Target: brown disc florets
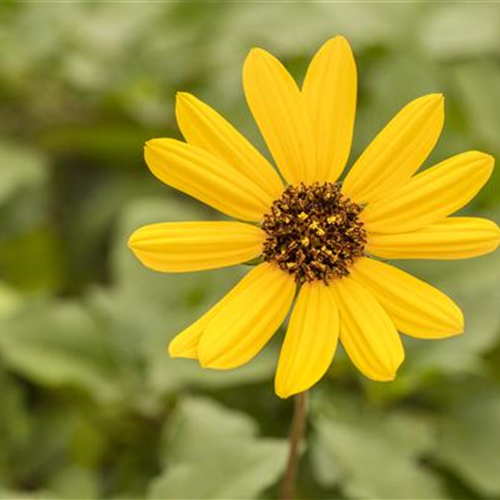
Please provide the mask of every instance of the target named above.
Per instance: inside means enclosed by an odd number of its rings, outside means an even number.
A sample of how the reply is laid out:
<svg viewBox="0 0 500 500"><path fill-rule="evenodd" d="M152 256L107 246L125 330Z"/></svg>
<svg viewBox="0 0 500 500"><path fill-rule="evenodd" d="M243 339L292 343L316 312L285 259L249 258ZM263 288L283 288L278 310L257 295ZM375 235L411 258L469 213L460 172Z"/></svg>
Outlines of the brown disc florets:
<svg viewBox="0 0 500 500"><path fill-rule="evenodd" d="M334 278L348 275L350 267L356 259L362 256L366 240L366 233L358 216L362 210L361 206L351 201L340 192L340 184L327 182L308 185L288 186L279 199L272 204L270 212L264 216L262 228L267 234L264 246L263 256L266 261L277 263L280 268L294 275L297 282L301 284L307 281L322 280L327 284Z"/></svg>

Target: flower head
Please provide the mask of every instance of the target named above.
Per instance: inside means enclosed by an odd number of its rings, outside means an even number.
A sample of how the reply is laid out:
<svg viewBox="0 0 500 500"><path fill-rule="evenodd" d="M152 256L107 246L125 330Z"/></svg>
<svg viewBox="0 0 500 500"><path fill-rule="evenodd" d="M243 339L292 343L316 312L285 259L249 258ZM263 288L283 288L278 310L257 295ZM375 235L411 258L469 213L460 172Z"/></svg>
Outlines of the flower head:
<svg viewBox="0 0 500 500"><path fill-rule="evenodd" d="M442 94L425 95L409 103L386 125L351 167L343 182L339 182L351 149L356 104L357 78L354 58L346 39L337 37L326 42L313 57L301 89L279 61L261 49L251 50L244 64L243 83L249 107L281 174L241 135L211 107L187 93L178 93L176 115L186 143L170 139L153 139L146 144L145 159L153 174L165 183L192 196L239 221L172 223L153 224L138 229L129 239L130 248L147 267L164 272L198 271L240 264L256 258L262 259L229 293L169 344L170 356L198 359L203 368L230 369L248 362L263 348L292 310L279 359L275 382L276 393L283 398L308 389L322 377L332 362L339 339L351 360L364 375L376 381L392 380L405 355L399 332L419 338L444 338L463 332L463 316L457 305L439 290L379 259L460 259L486 254L499 246L500 230L493 222L481 218L449 216L471 200L491 175L494 158L477 150L459 154L417 174L438 139L444 122L444 105Z"/></svg>
<svg viewBox="0 0 500 500"><path fill-rule="evenodd" d="M357 258L362 257L367 236L359 217L362 208L342 195L339 184L317 182L309 185L288 186L279 199L275 200L269 212L265 214L261 226L267 235L262 252L264 260L276 263L283 270L293 274L298 284L320 280L327 286L333 278L340 278L349 274L349 269Z"/></svg>

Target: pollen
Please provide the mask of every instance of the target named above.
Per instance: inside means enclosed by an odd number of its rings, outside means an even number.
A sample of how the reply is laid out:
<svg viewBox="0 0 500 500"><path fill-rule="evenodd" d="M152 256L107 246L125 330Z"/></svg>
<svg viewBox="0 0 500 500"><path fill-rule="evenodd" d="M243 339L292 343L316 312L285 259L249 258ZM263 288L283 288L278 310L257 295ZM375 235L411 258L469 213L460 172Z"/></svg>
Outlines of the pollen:
<svg viewBox="0 0 500 500"><path fill-rule="evenodd" d="M264 216L262 228L267 235L264 245L263 258L269 262L274 262L283 270L293 275L299 284L309 281L321 280L327 285L331 280L349 275L349 269L356 260L363 255L366 242L366 233L359 218L362 207L341 194L340 184L326 182L288 186L280 198L273 203L269 212Z"/></svg>

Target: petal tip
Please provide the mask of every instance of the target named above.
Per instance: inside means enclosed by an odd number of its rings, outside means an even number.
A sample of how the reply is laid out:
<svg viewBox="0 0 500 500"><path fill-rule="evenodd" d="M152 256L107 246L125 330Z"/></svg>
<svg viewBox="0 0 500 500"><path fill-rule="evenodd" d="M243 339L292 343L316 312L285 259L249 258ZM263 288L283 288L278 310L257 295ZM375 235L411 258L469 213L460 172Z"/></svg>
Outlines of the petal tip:
<svg viewBox="0 0 500 500"><path fill-rule="evenodd" d="M370 380L376 382L391 382L395 380L396 376L396 371L393 371L389 372L383 372L385 373L378 372L370 373L362 372L362 376L363 375Z"/></svg>
<svg viewBox="0 0 500 500"><path fill-rule="evenodd" d="M281 381L278 376L276 376L274 384L275 393L279 398L284 400L289 398L300 392L303 392L303 390L292 390L285 380L281 379Z"/></svg>
<svg viewBox="0 0 500 500"><path fill-rule="evenodd" d="M267 52L263 49L259 47L253 47L249 50L248 55L249 56L256 56L260 54L260 55L267 54Z"/></svg>
<svg viewBox="0 0 500 500"><path fill-rule="evenodd" d="M276 388L275 387L275 392L276 394L279 398L284 400L289 399L292 394L288 392L283 390L279 390Z"/></svg>
<svg viewBox="0 0 500 500"><path fill-rule="evenodd" d="M179 344L176 336L169 344L167 348L167 352L170 358L174 359L179 358L196 359L197 355L196 350L192 348L188 349Z"/></svg>
<svg viewBox="0 0 500 500"><path fill-rule="evenodd" d="M398 364L389 371L385 373L378 378L374 379L375 380L382 382L392 382L396 379L397 375L397 373L403 361L402 359Z"/></svg>
<svg viewBox="0 0 500 500"><path fill-rule="evenodd" d="M144 147L145 153L146 151L150 151L153 149L157 148L161 139L157 138L153 138L146 141L145 140ZM164 139L162 140L166 140L168 139Z"/></svg>
<svg viewBox="0 0 500 500"><path fill-rule="evenodd" d="M439 103L444 103L445 99L445 97L443 93L433 93L428 95L429 99L430 99Z"/></svg>
<svg viewBox="0 0 500 500"><path fill-rule="evenodd" d="M127 241L127 247L135 253L133 254L135 254L138 248L138 244L139 240L138 236L141 230L142 229L137 229L130 235Z"/></svg>
<svg viewBox="0 0 500 500"><path fill-rule="evenodd" d="M169 343L167 347L167 351L168 355L172 358L176 358L180 357L179 355L179 351L176 347L176 344L175 339Z"/></svg>
<svg viewBox="0 0 500 500"><path fill-rule="evenodd" d="M264 49L257 47L252 47L248 53L246 58L244 62L244 70L248 63L257 63L262 61L265 59L275 59L273 55Z"/></svg>
<svg viewBox="0 0 500 500"><path fill-rule="evenodd" d="M209 369L222 370L227 369L231 367L219 362L218 358L211 358L206 355L201 349L199 349L198 356L198 360L199 364L202 369Z"/></svg>
<svg viewBox="0 0 500 500"><path fill-rule="evenodd" d="M393 359L393 365L389 367L389 369L384 375L382 381L391 382L395 380L397 376L398 372L402 365L405 359L405 354L404 350L400 350L402 351L397 355L397 359Z"/></svg>
<svg viewBox="0 0 500 500"><path fill-rule="evenodd" d="M347 38L342 35L337 35L327 40L320 48L318 52L322 52L326 51L330 52L332 57L339 56L336 53L340 51L340 55L348 56L349 57L353 57L352 49Z"/></svg>
<svg viewBox="0 0 500 500"><path fill-rule="evenodd" d="M459 336L463 335L465 331L465 324L464 315L460 309L453 318L450 318L450 323L448 328L444 331L442 335L435 338L440 339L444 339L452 337Z"/></svg>
<svg viewBox="0 0 500 500"><path fill-rule="evenodd" d="M486 178L484 182L490 177L493 171L495 163L495 158L491 155L487 153L479 151L475 151L476 154L481 163L479 167L480 168L484 169L486 176Z"/></svg>
<svg viewBox="0 0 500 500"><path fill-rule="evenodd" d="M492 240L494 247L493 245L492 251L496 249L499 246L500 242L500 228L495 222L491 221L492 231L493 235Z"/></svg>
<svg viewBox="0 0 500 500"><path fill-rule="evenodd" d="M485 220L485 229L487 229L490 235L490 242L493 244L497 243L496 244L492 249L493 250L497 247L499 242L500 244L500 228L498 224L494 221L489 219L483 219L484 222Z"/></svg>
<svg viewBox="0 0 500 500"><path fill-rule="evenodd" d="M179 348L177 336L175 338L170 341L167 347L167 351L168 355L172 358L175 358L180 357L180 352L181 350Z"/></svg>
<svg viewBox="0 0 500 500"><path fill-rule="evenodd" d="M342 46L347 49L351 50L351 47L349 42L347 38L343 35L341 35L339 34L332 38L331 41Z"/></svg>
<svg viewBox="0 0 500 500"><path fill-rule="evenodd" d="M470 152L473 153L479 156L488 162L493 163L495 162L495 157L489 153L487 153L483 151L478 150L474 150Z"/></svg>
<svg viewBox="0 0 500 500"><path fill-rule="evenodd" d="M210 355L210 353L207 348L206 343L203 342L203 336L198 346L198 361L201 368L206 369L212 368L216 368L216 365L214 357Z"/></svg>
<svg viewBox="0 0 500 500"><path fill-rule="evenodd" d="M492 166L495 164L495 157L492 155L488 153L484 153L484 152L482 153L489 162L491 162Z"/></svg>
<svg viewBox="0 0 500 500"><path fill-rule="evenodd" d="M249 61L256 60L254 59L258 57L264 52L266 52L264 50L258 47L252 47L247 54L247 55L244 62L244 66L246 66Z"/></svg>
<svg viewBox="0 0 500 500"><path fill-rule="evenodd" d="M183 91L177 91L176 94L176 107L177 109L180 105L187 104L197 99L191 93Z"/></svg>
<svg viewBox="0 0 500 500"><path fill-rule="evenodd" d="M134 240L133 237L135 233L132 233L132 235L130 235L127 241L127 246L129 249L133 249Z"/></svg>
<svg viewBox="0 0 500 500"><path fill-rule="evenodd" d="M423 96L419 98L412 102L418 102L425 106L428 102L432 109L437 108L444 108L445 97L443 93L430 93Z"/></svg>

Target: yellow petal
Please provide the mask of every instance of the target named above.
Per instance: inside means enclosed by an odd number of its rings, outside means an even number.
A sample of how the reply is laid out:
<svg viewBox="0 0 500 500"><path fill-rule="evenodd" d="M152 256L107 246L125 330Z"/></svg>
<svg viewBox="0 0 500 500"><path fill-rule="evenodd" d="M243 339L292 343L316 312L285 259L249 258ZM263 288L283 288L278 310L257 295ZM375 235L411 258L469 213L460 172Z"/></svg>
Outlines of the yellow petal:
<svg viewBox="0 0 500 500"><path fill-rule="evenodd" d="M168 272L184 272L211 269L229 266L248 261L260 255L266 234L259 228L246 223L219 221L217 222L194 222L160 223L144 226L133 233L129 240L129 245L137 257L144 265L157 271Z"/></svg>
<svg viewBox="0 0 500 500"><path fill-rule="evenodd" d="M176 103L176 116L179 127L187 142L204 150L232 165L240 173L262 188L271 199L279 198L283 190L283 184L274 168L269 163L238 131L219 114L209 106L188 93L178 93Z"/></svg>
<svg viewBox="0 0 500 500"><path fill-rule="evenodd" d="M337 36L324 44L315 55L307 71L302 90L311 119L316 147L316 175L315 180L334 182L338 179L347 161L351 147L356 107L357 77L355 61L350 47L345 37Z"/></svg>
<svg viewBox="0 0 500 500"><path fill-rule="evenodd" d="M432 339L448 337L463 332L464 324L463 314L457 305L443 293L430 285L393 266L367 258L360 258L351 269L351 276L368 289L393 320L398 330L406 334L421 338Z"/></svg>
<svg viewBox="0 0 500 500"><path fill-rule="evenodd" d="M444 120L444 103L443 96L439 94L430 94L412 101L401 110L377 136L358 159L348 174L343 185L343 193L356 202L370 203L382 198L408 180L422 164L432 150L440 135Z"/></svg>
<svg viewBox="0 0 500 500"><path fill-rule="evenodd" d="M279 359L275 382L276 393L279 397L286 398L309 389L325 374L333 359L337 344L339 332L339 318L338 311L334 296L328 288L321 282L305 283L301 289L291 315L290 321Z"/></svg>
<svg viewBox="0 0 500 500"><path fill-rule="evenodd" d="M258 266L247 275L246 285L233 294L221 309L209 323L199 345L199 357L201 366L218 369L229 369L242 365L254 357L268 341L279 327L287 315L293 299L296 287L293 277L271 264L263 263Z"/></svg>
<svg viewBox="0 0 500 500"><path fill-rule="evenodd" d="M368 231L373 232L388 233L409 232L429 225L451 214L469 202L487 181L493 171L494 159L489 155L475 151L471 151L454 156L412 178L388 197L367 206L363 211L361 217Z"/></svg>
<svg viewBox="0 0 500 500"><path fill-rule="evenodd" d="M357 368L368 378L379 381L386 381L394 379L398 368L404 360L404 350L395 326L393 322L379 303L369 291L350 277L346 277L333 282L332 287L337 296L341 319L340 340L348 355Z"/></svg>
<svg viewBox="0 0 500 500"><path fill-rule="evenodd" d="M499 244L500 230L494 222L482 218L464 217L451 217L443 220L416 231L407 233L389 234L368 233L366 250L376 256L391 259L426 259L449 260L469 258L485 254L495 250Z"/></svg>
<svg viewBox="0 0 500 500"><path fill-rule="evenodd" d="M210 322L228 301L233 296L241 291L246 285L254 279L250 272L239 281L236 286L195 322L178 335L170 342L168 350L170 356L174 358L178 357L198 359L198 346L202 336L206 328Z"/></svg>
<svg viewBox="0 0 500 500"><path fill-rule="evenodd" d="M252 49L245 61L243 71L243 81L246 98L251 111L258 125L266 143L283 175L289 183L308 182L314 181L314 169L315 155L312 130L304 100L294 80L281 63L270 54L261 49Z"/></svg>
<svg viewBox="0 0 500 500"><path fill-rule="evenodd" d="M257 221L262 219L262 215L268 210L273 200L256 184L245 177L232 166L195 146L171 139L154 139L146 142L145 155L146 163L154 175L163 182L176 189L188 194L228 215L241 219L251 221Z"/></svg>
<svg viewBox="0 0 500 500"><path fill-rule="evenodd" d="M201 336L209 321L209 317L207 313L181 333L176 336L170 343L168 349L169 355L173 358L179 358L198 359L198 346Z"/></svg>

